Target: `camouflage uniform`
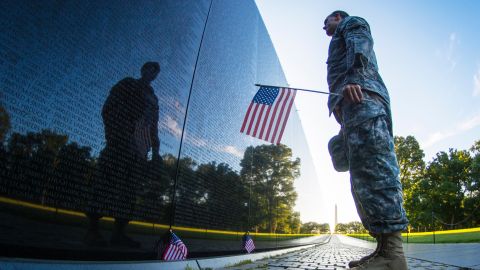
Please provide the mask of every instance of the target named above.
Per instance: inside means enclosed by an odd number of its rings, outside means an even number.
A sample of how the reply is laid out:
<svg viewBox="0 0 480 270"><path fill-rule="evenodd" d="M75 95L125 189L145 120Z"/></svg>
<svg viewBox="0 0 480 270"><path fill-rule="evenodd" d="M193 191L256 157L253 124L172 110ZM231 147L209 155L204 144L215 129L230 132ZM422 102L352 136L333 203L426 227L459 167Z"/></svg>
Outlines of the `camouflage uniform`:
<svg viewBox="0 0 480 270"><path fill-rule="evenodd" d="M394 150L390 104L388 92L378 72L375 54L373 50L373 41L368 23L362 18L350 16L341 21L332 37L329 49L328 66L328 80L330 92L340 94L346 84L357 84L361 86L364 97L363 102L356 104L347 102L340 96L330 95L328 102L330 113L334 113L336 119L341 125L340 133L329 141L329 149L335 169L339 171L345 171L350 170L352 194L360 217L365 228L373 233L390 233L400 231L406 228L408 221L403 207L402 190L399 178L399 169Z"/></svg>
<svg viewBox="0 0 480 270"><path fill-rule="evenodd" d="M116 84L112 89L102 109L102 116L105 128L106 147L100 152L96 176L92 184L92 198L87 211L96 216L111 216L128 220L135 219L136 198L138 190L148 177L147 153L152 146L158 152L159 143L158 136L150 136L150 126L157 127L153 125L158 121L158 100L151 86L133 78L125 78ZM145 132L137 132L138 129L149 129Z"/></svg>

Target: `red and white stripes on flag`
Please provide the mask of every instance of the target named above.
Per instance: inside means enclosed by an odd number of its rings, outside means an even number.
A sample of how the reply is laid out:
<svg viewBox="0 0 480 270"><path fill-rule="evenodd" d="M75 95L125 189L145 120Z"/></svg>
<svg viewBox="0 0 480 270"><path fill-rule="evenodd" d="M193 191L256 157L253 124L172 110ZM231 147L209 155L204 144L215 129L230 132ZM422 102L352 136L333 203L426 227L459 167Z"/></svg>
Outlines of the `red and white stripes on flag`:
<svg viewBox="0 0 480 270"><path fill-rule="evenodd" d="M134 132L134 139L137 152L141 157L146 156L149 151L151 147L151 141L150 130L150 126L146 124L146 123L145 119L140 119L142 120L137 121Z"/></svg>
<svg viewBox="0 0 480 270"><path fill-rule="evenodd" d="M255 248L255 246L253 240L250 235L244 235L243 240L243 246L247 253L251 253Z"/></svg>
<svg viewBox="0 0 480 270"><path fill-rule="evenodd" d="M285 128L296 94L296 89L265 86L261 86L248 108L240 132L275 144L279 144L283 135Z"/></svg>
<svg viewBox="0 0 480 270"><path fill-rule="evenodd" d="M187 255L187 248L183 242L182 242L178 236L176 236L172 231L170 237L170 238L164 251L162 257L163 260L168 261L177 260L181 260L186 259Z"/></svg>

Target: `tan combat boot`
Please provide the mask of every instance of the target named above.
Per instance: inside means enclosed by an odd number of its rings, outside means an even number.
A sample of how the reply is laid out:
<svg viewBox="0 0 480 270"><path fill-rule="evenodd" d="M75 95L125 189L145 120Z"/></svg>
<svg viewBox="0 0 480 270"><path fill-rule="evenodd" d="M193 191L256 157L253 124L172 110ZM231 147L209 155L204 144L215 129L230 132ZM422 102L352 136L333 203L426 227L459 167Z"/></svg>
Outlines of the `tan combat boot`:
<svg viewBox="0 0 480 270"><path fill-rule="evenodd" d="M377 243L376 248L373 253L369 254L368 255L363 257L358 260L354 260L349 262L349 268L353 268L359 266L359 265L364 263L371 258L375 256L378 252L380 250L382 241L381 240L381 235L377 235L370 233L370 235L376 239Z"/></svg>
<svg viewBox="0 0 480 270"><path fill-rule="evenodd" d="M380 248L376 255L372 257L365 262L351 269L383 270L406 270L408 269L402 246L402 240L400 231L394 233L386 234L382 234L380 238L381 243Z"/></svg>

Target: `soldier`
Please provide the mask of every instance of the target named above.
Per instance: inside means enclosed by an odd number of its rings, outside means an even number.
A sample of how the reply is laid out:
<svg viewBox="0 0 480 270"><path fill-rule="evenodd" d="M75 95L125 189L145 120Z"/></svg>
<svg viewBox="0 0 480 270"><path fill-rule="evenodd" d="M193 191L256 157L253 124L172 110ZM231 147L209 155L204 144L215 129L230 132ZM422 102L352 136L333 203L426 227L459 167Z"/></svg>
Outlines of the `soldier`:
<svg viewBox="0 0 480 270"><path fill-rule="evenodd" d="M329 149L335 169L339 171L350 171L351 190L358 213L364 226L377 241L377 248L373 253L357 261L350 262L349 267L356 269L407 269L402 244L401 231L405 229L408 223L403 205L402 189L399 177L399 169L394 149L390 101L387 89L379 74L369 24L362 18L348 15L345 11L334 11L325 19L323 28L331 38L327 63L329 91L334 94L329 96L328 104L330 115L333 114L341 126L340 132L329 141Z"/></svg>
<svg viewBox="0 0 480 270"><path fill-rule="evenodd" d="M92 199L86 213L89 219L89 226L85 241L88 246L106 246L107 244L99 230L99 219L103 216L113 216L115 220L110 243L115 246L120 246L136 248L140 247L140 242L134 240L125 234L125 230L130 220L134 217L137 191L147 177L147 154L152 151L152 160L160 160L159 151L158 124L159 111L158 100L150 83L156 78L160 71L160 65L156 62L146 62L141 69L141 78L137 79L129 77L123 79L113 86L102 108L102 117L105 130L106 145L99 155L97 174L92 184Z"/></svg>

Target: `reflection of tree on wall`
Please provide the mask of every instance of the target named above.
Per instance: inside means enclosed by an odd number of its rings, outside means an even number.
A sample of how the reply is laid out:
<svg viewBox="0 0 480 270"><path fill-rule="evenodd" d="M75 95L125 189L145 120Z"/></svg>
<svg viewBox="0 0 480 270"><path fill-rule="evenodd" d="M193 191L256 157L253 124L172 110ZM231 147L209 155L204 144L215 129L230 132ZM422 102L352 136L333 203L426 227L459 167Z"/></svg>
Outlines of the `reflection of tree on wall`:
<svg viewBox="0 0 480 270"><path fill-rule="evenodd" d="M52 182L49 187L51 191L51 196L55 202L54 203L55 207L70 209L83 210L86 201L87 201L89 189L88 188L92 180L96 164L96 160L91 157L91 149L88 147L80 146L74 141L63 146L59 152L59 158L55 162L56 172ZM54 195L59 190L63 191L61 195Z"/></svg>
<svg viewBox="0 0 480 270"><path fill-rule="evenodd" d="M293 209L297 195L293 185L294 181L300 174L300 158L292 159L292 153L291 149L284 145L262 145L255 147L251 146L246 149L244 156L241 162L241 177L245 185L251 185L250 213L251 225L257 230L267 231L272 233L279 232L286 232L289 226L286 225L293 213Z"/></svg>
<svg viewBox="0 0 480 270"><path fill-rule="evenodd" d="M75 142L68 142L68 137L49 130L43 130L39 133L29 132L25 135L18 133L11 134L5 144L1 144L2 162L0 166L1 172L1 193L10 197L42 204L48 206L80 211L84 210L97 160L97 158L91 156L91 148L82 146ZM145 180L147 184L143 185L143 194L137 199L142 209L155 209L155 212L144 210L150 214L144 216L145 220L154 221L165 221L162 213L169 209L169 187L171 183L164 170L159 169L162 165L151 163L155 168L149 170L151 176ZM170 168L167 163L166 168Z"/></svg>
<svg viewBox="0 0 480 270"><path fill-rule="evenodd" d="M161 223L167 222L170 211L170 196L173 180L167 173L169 169L168 162L164 163L166 156L162 159L157 159L149 161L146 167L147 174L143 182L141 182L138 188L136 214L140 220Z"/></svg>
<svg viewBox="0 0 480 270"><path fill-rule="evenodd" d="M177 191L177 198L183 202L176 209L180 222L189 217L193 218L192 225L199 228L231 230L246 230L252 228L263 231L294 233L299 231L299 213L293 211L296 195L293 186L293 181L299 174L299 159L292 160L290 148L284 146L264 145L248 148L242 161L242 173L235 172L228 164L211 162L198 165L196 161L189 157L182 158L179 165L180 181ZM64 209L84 211L87 203L91 198L91 187L95 180L95 173L98 169L99 158L92 156L90 148L69 140L68 136L46 129L39 132L30 132L26 134L12 133L8 138L6 143L2 143L1 186L0 193L9 197ZM177 158L167 153L155 163L151 161L146 169L145 178L137 187L135 216L137 220L166 223L171 210L173 183L177 168ZM250 206L252 218L247 215ZM2 126L6 127L7 120L3 120Z"/></svg>
<svg viewBox="0 0 480 270"><path fill-rule="evenodd" d="M0 185L3 186L4 179L7 178L3 175L6 171L7 155L5 147L4 142L6 135L10 129L11 127L10 119L9 115L6 110L1 104L0 106L0 177Z"/></svg>
<svg viewBox="0 0 480 270"><path fill-rule="evenodd" d="M223 163L217 164L214 161L206 164L202 164L196 169L197 178L202 180L204 188L200 203L204 202L210 217L213 217L208 221L209 228L233 230L237 230L241 229L242 219L247 217L241 215L245 213L244 208L244 203L246 199L246 187L242 183L238 174L227 164ZM221 219L215 218L215 216L221 217Z"/></svg>
<svg viewBox="0 0 480 270"><path fill-rule="evenodd" d="M83 210L88 182L91 176L94 166L94 160L91 156L89 147L83 147L74 142L67 143L68 137L49 130L43 130L39 133L30 132L25 135L14 133L9 137L5 150L4 167L2 167L3 193L12 197L39 203L45 205L76 210Z"/></svg>
<svg viewBox="0 0 480 270"><path fill-rule="evenodd" d="M257 231L284 233L298 233L300 229L300 213L292 211L297 197L293 184L294 179L299 176L300 159L292 160L292 154L291 149L283 145L262 145L255 147L248 147L240 164L242 168L240 174L233 170L228 164L211 162L198 165L191 157L185 157L180 160L178 182L173 225L190 226L208 229L239 230L249 230L253 228ZM168 158L164 157L164 162L170 177L175 178L175 158L171 156Z"/></svg>
<svg viewBox="0 0 480 270"><path fill-rule="evenodd" d="M65 146L68 139L66 136L59 135L49 130L42 130L41 134L30 132L25 135L14 133L10 136L7 146L7 188L8 192L17 197L23 197L30 200L45 203L49 202L48 193L56 173L56 166L58 164L60 149Z"/></svg>
<svg viewBox="0 0 480 270"><path fill-rule="evenodd" d="M175 160L174 166L170 168L169 175L173 175L171 179L175 179L177 164L176 162L179 162L178 167L178 182L179 182L175 191L176 193L174 197L173 193L174 191L172 190L171 198L175 198L176 202L172 202L175 206L174 213L176 221L177 217L181 220L188 217L188 214L182 217L182 212L186 212L191 211L197 207L199 202L202 195L202 187L197 184L195 177L195 169L198 163L190 157L186 157L182 158L178 161L176 158L172 157L172 161ZM197 225L201 220L196 220ZM203 217L205 216L200 216L199 219Z"/></svg>
<svg viewBox="0 0 480 270"><path fill-rule="evenodd" d="M1 105L0 106L0 141L1 145L0 147L3 147L3 143L6 135L8 131L9 131L11 127L10 118L5 108Z"/></svg>

